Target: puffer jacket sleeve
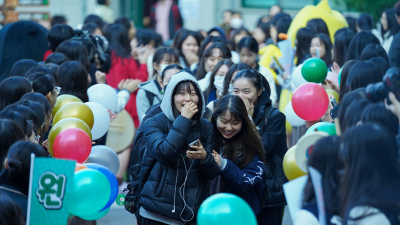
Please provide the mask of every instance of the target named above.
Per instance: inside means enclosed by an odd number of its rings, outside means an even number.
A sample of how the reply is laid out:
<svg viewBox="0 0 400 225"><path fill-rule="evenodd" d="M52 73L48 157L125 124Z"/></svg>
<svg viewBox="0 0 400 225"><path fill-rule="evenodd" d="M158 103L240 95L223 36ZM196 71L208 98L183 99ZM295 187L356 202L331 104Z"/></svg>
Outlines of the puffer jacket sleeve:
<svg viewBox="0 0 400 225"><path fill-rule="evenodd" d="M275 154L280 150L282 149L280 145L286 145L285 139L286 131L285 126L286 120L284 114L280 112L278 112L278 113L271 117L271 118L268 122L268 124L262 134L262 142L265 153L267 158L271 157Z"/></svg>
<svg viewBox="0 0 400 225"><path fill-rule="evenodd" d="M214 133L214 129L210 122L209 124L206 135L207 134L206 142L202 144L207 153L207 157L206 158L203 162L199 164L199 169L200 177L201 175L204 179L209 180L214 178L218 176L220 172L218 164L215 161L213 156L212 155L212 151L214 150L218 152L219 152L219 148Z"/></svg>
<svg viewBox="0 0 400 225"><path fill-rule="evenodd" d="M150 155L161 163L170 166L175 166L179 157L180 153L187 151L187 145L186 141L189 134L190 126L192 122L188 119L182 116L178 116L174 122L171 128L167 134L165 134L162 128L166 126L161 123L165 123L168 121L163 121L158 118L160 117L148 119L145 123L146 130L144 128L145 137L148 150Z"/></svg>
<svg viewBox="0 0 400 225"><path fill-rule="evenodd" d="M252 189L258 185L258 184L263 183L265 176L265 171L264 164L257 155L250 164L245 167L246 168L241 169L231 161L228 158L225 168L222 169L221 175L224 179L225 183L230 186L234 189L241 192L246 192Z"/></svg>

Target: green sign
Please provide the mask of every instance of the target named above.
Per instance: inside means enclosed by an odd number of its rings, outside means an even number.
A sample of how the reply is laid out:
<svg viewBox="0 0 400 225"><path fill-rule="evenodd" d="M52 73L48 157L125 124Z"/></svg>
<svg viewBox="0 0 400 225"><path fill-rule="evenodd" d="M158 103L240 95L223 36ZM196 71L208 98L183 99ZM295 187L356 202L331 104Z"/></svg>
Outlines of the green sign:
<svg viewBox="0 0 400 225"><path fill-rule="evenodd" d="M76 162L74 161L49 158L34 158L33 154L31 165L30 188L29 194L27 224L30 225L66 225L68 218L69 199L72 192L72 187Z"/></svg>

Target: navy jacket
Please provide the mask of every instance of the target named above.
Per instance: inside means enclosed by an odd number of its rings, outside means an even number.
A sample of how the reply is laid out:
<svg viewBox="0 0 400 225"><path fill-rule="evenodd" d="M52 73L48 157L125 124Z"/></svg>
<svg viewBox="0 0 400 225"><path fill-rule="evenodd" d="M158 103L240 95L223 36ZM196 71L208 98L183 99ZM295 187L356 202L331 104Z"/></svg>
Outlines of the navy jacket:
<svg viewBox="0 0 400 225"><path fill-rule="evenodd" d="M224 184L222 192L232 193L240 197L246 201L251 207L256 215L261 211L260 203L265 186L264 184L265 178L265 171L264 164L258 156L256 155L252 162L242 169L237 166L241 159L241 157L234 163L228 159L225 168L221 172L221 176L224 180Z"/></svg>
<svg viewBox="0 0 400 225"><path fill-rule="evenodd" d="M389 62L389 63L391 67L400 67L400 32L393 36L393 40L388 54Z"/></svg>
<svg viewBox="0 0 400 225"><path fill-rule="evenodd" d="M283 170L283 160L284 156L287 151L286 133L285 124L286 122L285 115L275 108L272 112L270 118L266 118L267 109L271 104L271 100L268 93L264 91L261 95L255 107L253 117L253 121L259 131L262 138L262 142L266 157L266 162L265 166L267 191L266 202L264 205L271 207L285 205L286 202L283 190L283 184L288 181Z"/></svg>
<svg viewBox="0 0 400 225"><path fill-rule="evenodd" d="M196 214L201 204L209 195L206 186L206 180L209 180L219 175L219 168L212 155L211 150L216 149L214 131L211 123L205 119L201 119L200 124L193 124L193 121L179 115L174 122L170 121L163 113L161 113L146 121L145 126L145 135L147 147L147 152L144 157L140 177L149 175L141 193L141 203L143 208L161 215L178 220L182 220L180 216L182 211L182 218L188 220ZM188 144L199 139L207 152L207 157L204 161L189 159L185 156L188 149ZM187 207L185 205L180 195L184 196ZM187 177L186 186L184 184ZM175 208L175 213L171 212ZM192 221L196 221L194 216Z"/></svg>

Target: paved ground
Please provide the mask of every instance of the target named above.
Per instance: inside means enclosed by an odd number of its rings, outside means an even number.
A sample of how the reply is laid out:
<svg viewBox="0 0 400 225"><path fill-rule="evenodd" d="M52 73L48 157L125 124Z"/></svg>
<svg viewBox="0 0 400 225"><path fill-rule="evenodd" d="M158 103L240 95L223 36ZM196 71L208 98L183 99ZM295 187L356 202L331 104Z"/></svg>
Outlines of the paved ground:
<svg viewBox="0 0 400 225"><path fill-rule="evenodd" d="M114 203L111 208L111 209L108 214L104 217L98 220L97 221L97 225L136 225L136 219L134 215L129 213L121 206L119 206ZM292 225L292 223L289 212L287 207L286 206L283 221L283 225Z"/></svg>

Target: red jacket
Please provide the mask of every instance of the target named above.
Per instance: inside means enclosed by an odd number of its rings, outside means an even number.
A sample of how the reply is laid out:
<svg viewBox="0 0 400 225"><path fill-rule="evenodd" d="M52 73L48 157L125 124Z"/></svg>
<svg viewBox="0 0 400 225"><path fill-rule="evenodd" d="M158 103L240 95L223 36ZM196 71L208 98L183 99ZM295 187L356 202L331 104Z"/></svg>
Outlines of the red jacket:
<svg viewBox="0 0 400 225"><path fill-rule="evenodd" d="M43 61L45 61L49 55L53 53L53 51L49 49L50 50L47 50L44 54Z"/></svg>
<svg viewBox="0 0 400 225"><path fill-rule="evenodd" d="M139 67L137 62L131 57L127 58L118 57L113 51L111 55L112 60L111 67L108 74L106 76L106 80L107 84L116 89L121 80L130 78L131 79L138 79L142 81L147 81L148 77L147 67L146 64L141 64ZM130 99L125 108L130 114L135 124L135 128L139 127L140 123L138 117L136 106L136 99L137 91L131 94Z"/></svg>

